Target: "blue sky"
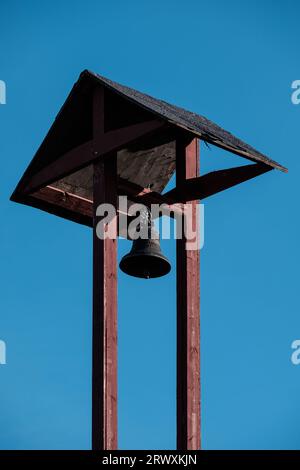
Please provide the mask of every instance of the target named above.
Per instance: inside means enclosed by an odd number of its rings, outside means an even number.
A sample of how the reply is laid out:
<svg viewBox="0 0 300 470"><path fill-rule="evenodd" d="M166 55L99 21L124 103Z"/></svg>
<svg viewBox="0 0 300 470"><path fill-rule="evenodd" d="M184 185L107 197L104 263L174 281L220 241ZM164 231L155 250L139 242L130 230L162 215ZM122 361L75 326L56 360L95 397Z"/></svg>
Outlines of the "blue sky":
<svg viewBox="0 0 300 470"><path fill-rule="evenodd" d="M299 261L299 132L300 106L291 104L291 82L300 78L299 55L299 2L274 0L146 1L73 1L49 2L2 0L0 38L1 49L0 78L7 84L7 105L0 105L1 199L0 262L0 338L7 344L7 364L0 366L0 449L90 449L91 405L91 270L92 239L91 230L31 208L9 202L9 196L43 138L79 73L88 68L108 77L206 116L289 168L288 175L275 171L205 200L205 245L201 253L201 338L202 440L204 449L300 449L299 422L300 368L290 362L292 340L300 338ZM141 281L119 274L119 444L122 449L175 449L175 241L163 241L162 246L174 266L171 274L159 280ZM201 173L244 163L240 158L216 149L201 146ZM120 241L119 258L129 249L128 241Z"/></svg>

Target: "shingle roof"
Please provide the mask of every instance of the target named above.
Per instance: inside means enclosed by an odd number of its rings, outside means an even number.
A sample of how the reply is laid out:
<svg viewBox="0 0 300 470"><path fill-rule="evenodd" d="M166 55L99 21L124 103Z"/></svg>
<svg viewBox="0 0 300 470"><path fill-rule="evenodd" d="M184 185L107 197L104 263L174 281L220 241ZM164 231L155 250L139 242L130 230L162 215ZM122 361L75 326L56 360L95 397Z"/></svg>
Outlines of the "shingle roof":
<svg viewBox="0 0 300 470"><path fill-rule="evenodd" d="M201 139L244 157L257 162L262 162L272 167L284 171L288 171L285 167L276 162L233 135L205 117L168 103L162 100L154 98L129 87L122 85L102 76L86 70L81 75L82 78L93 78L102 84L141 106L147 110L156 114L170 122L191 132Z"/></svg>
<svg viewBox="0 0 300 470"><path fill-rule="evenodd" d="M148 121L158 121L161 125L161 131L151 133L138 141L133 141L117 149L117 169L119 178L142 188L151 187L152 191L161 193L176 170L176 148L175 141L179 134L178 127L188 132L193 136L260 164L252 165L255 175L276 168L286 172L286 168L267 157L206 118L112 81L85 69L80 75L56 117L46 136L26 170L12 195L11 200L29 205L92 227L91 209L77 204L69 206L64 197L61 200L61 193L68 193L89 202L93 200L93 163L97 156L93 153L94 103L94 90L99 87L105 88L104 99L104 131L108 132ZM30 186L35 177L42 173L45 177L40 186ZM200 180L207 183L212 184L210 174L206 180ZM214 193L216 188L209 188L210 195ZM226 178L224 171L217 175ZM78 154L85 158L81 162L78 158ZM62 169L67 162L67 168ZM62 160L64 165L60 166Z"/></svg>

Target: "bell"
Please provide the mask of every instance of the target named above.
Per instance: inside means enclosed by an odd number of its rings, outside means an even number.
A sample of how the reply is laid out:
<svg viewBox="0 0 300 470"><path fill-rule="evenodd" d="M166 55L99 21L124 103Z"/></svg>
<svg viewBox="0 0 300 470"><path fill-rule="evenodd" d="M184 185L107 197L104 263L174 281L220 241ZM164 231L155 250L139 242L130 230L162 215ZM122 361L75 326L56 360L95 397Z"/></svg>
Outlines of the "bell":
<svg viewBox="0 0 300 470"><path fill-rule="evenodd" d="M164 276L170 272L171 266L167 258L162 253L160 247L159 236L152 223L150 210L148 209L141 211L140 218L140 231L142 234L144 228L144 233L148 234L148 239L142 238L138 238L133 241L131 251L123 257L119 265L121 270L125 273L132 276L146 279Z"/></svg>

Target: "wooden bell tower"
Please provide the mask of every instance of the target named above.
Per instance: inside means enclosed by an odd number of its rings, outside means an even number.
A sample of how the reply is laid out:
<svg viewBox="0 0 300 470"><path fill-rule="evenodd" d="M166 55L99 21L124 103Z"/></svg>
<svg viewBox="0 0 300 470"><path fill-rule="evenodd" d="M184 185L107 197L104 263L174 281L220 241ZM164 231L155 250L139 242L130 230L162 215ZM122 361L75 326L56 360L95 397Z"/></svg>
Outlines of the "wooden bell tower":
<svg viewBox="0 0 300 470"><path fill-rule="evenodd" d="M200 200L274 169L288 171L283 167L205 118L149 96L88 71L84 71L75 84L43 142L24 174L11 197L12 201L25 204L90 227L93 231L93 298L92 449L117 450L117 238L102 240L97 237L96 230L97 218L96 209L102 203L110 203L118 208L116 218L109 223L116 224L120 211L117 204L119 195L126 195L131 202L138 202L148 205L156 203L163 204L169 215L183 214L186 206L191 204L192 224L197 227L196 206ZM200 450L200 252L188 249L187 241L184 237L176 241L177 271L177 448L181 450ZM202 140L250 160L251 164L213 172L199 176L199 145ZM176 188L166 193L161 193L176 170Z"/></svg>

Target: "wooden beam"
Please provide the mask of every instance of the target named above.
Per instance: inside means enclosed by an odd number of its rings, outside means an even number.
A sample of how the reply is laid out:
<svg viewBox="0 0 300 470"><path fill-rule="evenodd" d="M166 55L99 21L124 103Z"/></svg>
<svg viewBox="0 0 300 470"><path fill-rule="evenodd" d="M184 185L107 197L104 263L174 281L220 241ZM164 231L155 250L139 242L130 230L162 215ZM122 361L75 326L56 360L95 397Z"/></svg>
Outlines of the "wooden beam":
<svg viewBox="0 0 300 470"><path fill-rule="evenodd" d="M32 196L36 198L53 204L64 208L90 218L92 224L93 216L93 201L62 190L51 186L47 186L32 194Z"/></svg>
<svg viewBox="0 0 300 470"><path fill-rule="evenodd" d="M22 189L25 194L29 194L35 192L41 188L49 185L69 174L78 170L80 166L84 166L83 162L88 162L93 159L93 141L88 141L69 151L33 175L29 180L24 183L24 187Z"/></svg>
<svg viewBox="0 0 300 470"><path fill-rule="evenodd" d="M118 194L121 195L127 196L131 201L149 206L152 204L158 204L165 207L162 208L162 215L166 215L171 217L182 216L182 209L181 204L173 204L172 198L168 198L164 195L154 191L148 188L141 187L141 186L119 177L118 180Z"/></svg>
<svg viewBox="0 0 300 470"><path fill-rule="evenodd" d="M114 152L163 127L165 123L158 119L144 122L107 132L97 135L100 138L96 149L93 140L87 142L73 149L61 156L56 160L35 174L27 181L23 190L26 194L31 193L56 181L68 175L77 171L91 163L100 156L104 156L112 152Z"/></svg>
<svg viewBox="0 0 300 470"><path fill-rule="evenodd" d="M45 187L47 188L42 188L30 196L26 196L27 199L34 199L37 201L42 201L47 204L52 208L51 212L62 217L81 223L90 227L93 227L93 200L81 197L72 193L64 191L58 188L50 186ZM117 212L118 215L126 216L128 220L128 225L131 221L132 217L128 215L128 212L122 212L118 207ZM118 236L122 236L126 238L127 234L125 226L123 231L118 232ZM77 215L78 220L74 219ZM69 213L72 216L68 216ZM25 203L27 203L25 199Z"/></svg>
<svg viewBox="0 0 300 470"><path fill-rule="evenodd" d="M200 292L200 255L199 250L188 250L186 237L184 237L176 241L177 271L177 450L195 450L200 449ZM181 139L176 141L176 183L178 188L183 188L187 179L197 177L199 173L198 139L187 141ZM192 208L193 228L197 227L197 213L196 209L197 201L191 201Z"/></svg>
<svg viewBox="0 0 300 470"><path fill-rule="evenodd" d="M166 215L172 217L181 216L183 209L182 202L198 199L204 199L215 194L272 170L273 168L262 163L258 163L211 172L200 177L190 178L165 194L161 194L140 186L122 178L118 177L118 194L127 196L131 201L147 205L156 204L164 205L165 209L161 215ZM10 200L32 206L75 222L92 227L93 223L92 216L92 207L93 201L59 189L49 185L29 195L21 195L14 193ZM127 236L123 232L121 236Z"/></svg>
<svg viewBox="0 0 300 470"><path fill-rule="evenodd" d="M165 194L164 197L173 201L173 203L178 203L185 200L190 201L198 199L203 199L230 188L234 186L258 176L269 171L273 170L273 168L262 163L256 163L228 169L211 172L200 177L192 178L185 181L180 187L176 187Z"/></svg>
<svg viewBox="0 0 300 470"><path fill-rule="evenodd" d="M96 231L97 223L96 209L102 203L110 203L117 207L117 159L116 154L106 158L102 158L94 163L94 192L93 261L93 359L92 382L92 450L117 450L117 239L108 238L104 240L98 238ZM98 148L99 142L99 135L98 130L101 123L101 108L94 106L94 139L95 147ZM96 94L94 103L99 103L99 95ZM115 224L115 219L107 225Z"/></svg>
<svg viewBox="0 0 300 470"><path fill-rule="evenodd" d="M89 227L93 227L92 208L92 203L86 202L79 199L75 196L61 191L56 188L47 187L39 190L31 195L12 195L11 200L23 204L42 210L49 213L63 218Z"/></svg>

